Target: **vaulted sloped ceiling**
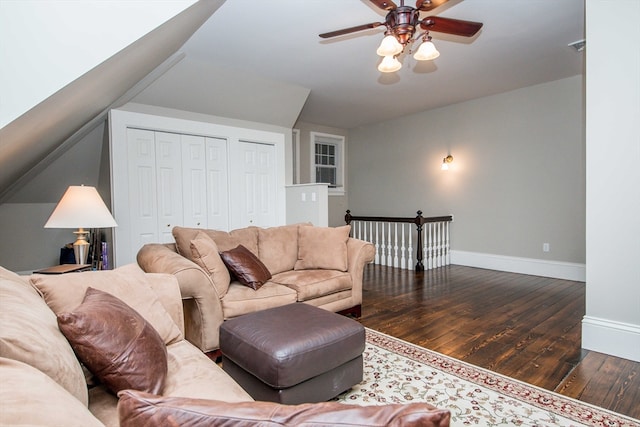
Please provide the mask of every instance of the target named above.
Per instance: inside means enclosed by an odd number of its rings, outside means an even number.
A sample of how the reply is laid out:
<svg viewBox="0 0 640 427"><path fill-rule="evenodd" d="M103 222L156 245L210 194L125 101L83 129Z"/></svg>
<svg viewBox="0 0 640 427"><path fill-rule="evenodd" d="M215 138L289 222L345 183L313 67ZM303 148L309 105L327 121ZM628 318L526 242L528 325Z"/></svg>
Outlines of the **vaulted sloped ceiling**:
<svg viewBox="0 0 640 427"><path fill-rule="evenodd" d="M104 120L109 108L124 104L159 76L158 70L164 71L181 58L175 53L209 17L223 4L225 0L201 0L94 68L5 126L0 131L0 203L14 190L39 172L64 152L86 133L90 132L99 122Z"/></svg>

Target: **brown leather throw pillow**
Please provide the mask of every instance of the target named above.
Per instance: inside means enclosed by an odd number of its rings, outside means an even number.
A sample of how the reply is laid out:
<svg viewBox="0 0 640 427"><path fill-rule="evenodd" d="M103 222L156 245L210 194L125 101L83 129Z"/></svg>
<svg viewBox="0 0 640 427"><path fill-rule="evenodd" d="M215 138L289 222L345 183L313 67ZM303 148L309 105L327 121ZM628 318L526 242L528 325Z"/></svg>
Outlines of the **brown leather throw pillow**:
<svg viewBox="0 0 640 427"><path fill-rule="evenodd" d="M57 318L59 327L80 360L87 368L114 393L127 389L133 389L158 394L162 392L168 371L166 346L159 334L140 314L116 297L108 293L89 287L86 292L83 302L72 312L59 314Z"/></svg>
<svg viewBox="0 0 640 427"><path fill-rule="evenodd" d="M163 397L127 390L119 393L118 412L121 427L156 426L166 426L168 420L174 420L172 425L191 426L216 426L253 427L257 425L272 426L346 426L437 427L447 427L450 422L450 411L437 409L426 403L394 404L366 406L351 405L334 402L310 403L298 405L286 405L270 402L237 402L233 403L211 400L176 397Z"/></svg>
<svg viewBox="0 0 640 427"><path fill-rule="evenodd" d="M240 283L253 289L257 290L272 277L268 269L252 252L242 245L236 247L228 251L220 252L220 256L227 267Z"/></svg>

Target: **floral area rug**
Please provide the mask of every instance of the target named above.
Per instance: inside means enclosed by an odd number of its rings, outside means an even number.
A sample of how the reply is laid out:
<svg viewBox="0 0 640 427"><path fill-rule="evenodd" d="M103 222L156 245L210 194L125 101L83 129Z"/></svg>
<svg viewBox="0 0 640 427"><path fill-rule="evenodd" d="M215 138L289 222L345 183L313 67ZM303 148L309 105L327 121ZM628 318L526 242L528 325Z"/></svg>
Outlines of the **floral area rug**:
<svg viewBox="0 0 640 427"><path fill-rule="evenodd" d="M539 388L432 351L372 330L366 329L367 341L364 355L364 377L363 382L337 397L339 402L366 405L377 405L391 403L427 402L437 407L451 410L451 426L564 426L633 426L640 427L640 421Z"/></svg>

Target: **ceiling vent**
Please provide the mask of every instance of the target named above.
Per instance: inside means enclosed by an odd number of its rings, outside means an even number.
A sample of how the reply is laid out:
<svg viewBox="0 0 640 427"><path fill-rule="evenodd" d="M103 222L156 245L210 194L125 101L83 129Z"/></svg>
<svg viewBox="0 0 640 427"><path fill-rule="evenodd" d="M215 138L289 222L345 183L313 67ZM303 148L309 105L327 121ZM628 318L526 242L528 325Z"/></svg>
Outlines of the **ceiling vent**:
<svg viewBox="0 0 640 427"><path fill-rule="evenodd" d="M574 48L577 52L581 52L585 49L585 45L586 43L585 39L582 39L568 44L568 46Z"/></svg>

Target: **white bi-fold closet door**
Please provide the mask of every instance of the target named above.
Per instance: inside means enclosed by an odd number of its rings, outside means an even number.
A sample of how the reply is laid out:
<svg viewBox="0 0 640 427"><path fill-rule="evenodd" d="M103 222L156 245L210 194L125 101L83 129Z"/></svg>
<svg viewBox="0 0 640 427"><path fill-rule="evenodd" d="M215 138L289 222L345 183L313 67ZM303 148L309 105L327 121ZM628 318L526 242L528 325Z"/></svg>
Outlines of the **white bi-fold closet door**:
<svg viewBox="0 0 640 427"><path fill-rule="evenodd" d="M160 115L124 109L114 109L109 112L110 139L111 208L118 225L113 231L114 266L135 262L137 253L145 243L165 243L174 241L171 231L176 226L230 230L251 225L266 227L281 225L286 222L285 159L286 129L261 129L262 126L244 127L219 123L223 119L170 110L171 115ZM129 108L138 110L152 107L132 104ZM153 112L166 112L154 107Z"/></svg>
<svg viewBox="0 0 640 427"><path fill-rule="evenodd" d="M135 254L145 243L169 243L174 241L172 234L173 227L179 226L228 230L253 225L266 227L278 224L277 203L277 172L276 151L273 144L245 141L235 141L231 143L228 139L133 128L128 128L126 164L128 203L127 221L119 221L119 226L116 230L116 260L119 255L135 259Z"/></svg>
<svg viewBox="0 0 640 427"><path fill-rule="evenodd" d="M276 224L277 213L276 208L276 175L275 146L267 144L243 141L239 141L231 148L230 168L231 172L230 191L234 201L230 206L230 228L235 229L250 225L266 227Z"/></svg>
<svg viewBox="0 0 640 427"><path fill-rule="evenodd" d="M223 139L148 130L129 128L127 132L127 149L129 209L131 242L135 249L146 243L156 242L161 243L173 242L171 230L175 226L227 229L229 225L229 217L227 141Z"/></svg>

